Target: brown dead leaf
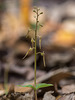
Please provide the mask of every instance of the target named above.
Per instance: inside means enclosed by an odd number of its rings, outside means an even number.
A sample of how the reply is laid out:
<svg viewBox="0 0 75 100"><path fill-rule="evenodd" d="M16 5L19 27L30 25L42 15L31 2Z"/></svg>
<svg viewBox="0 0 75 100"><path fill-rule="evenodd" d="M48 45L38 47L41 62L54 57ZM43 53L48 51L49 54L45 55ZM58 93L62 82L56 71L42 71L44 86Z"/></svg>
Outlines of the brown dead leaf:
<svg viewBox="0 0 75 100"><path fill-rule="evenodd" d="M64 95L62 96L58 99L56 100L75 100L75 94L73 92L72 94Z"/></svg>
<svg viewBox="0 0 75 100"><path fill-rule="evenodd" d="M70 85L64 86L63 85L62 90L63 95L64 93L68 94L74 92L75 92L75 84Z"/></svg>

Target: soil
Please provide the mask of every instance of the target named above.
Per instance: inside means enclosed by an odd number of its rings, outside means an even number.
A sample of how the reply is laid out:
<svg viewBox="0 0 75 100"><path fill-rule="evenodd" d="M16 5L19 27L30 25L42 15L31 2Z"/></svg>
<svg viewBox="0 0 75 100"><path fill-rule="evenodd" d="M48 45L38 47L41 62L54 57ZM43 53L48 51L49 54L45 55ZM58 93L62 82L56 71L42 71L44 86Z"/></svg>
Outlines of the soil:
<svg viewBox="0 0 75 100"><path fill-rule="evenodd" d="M0 100L33 100L32 94L31 96L29 93L23 93L17 92L15 93L10 93L7 95L5 95L5 94L0 97Z"/></svg>
<svg viewBox="0 0 75 100"><path fill-rule="evenodd" d="M7 95L3 94L5 95L0 96L0 100L34 100L34 99L33 95L32 95L28 93L20 92L16 92L14 93L10 93ZM56 98L56 97L51 94L54 92L51 91L49 91L45 93L43 97L44 98L37 99L40 100L75 100L75 92L69 93L70 94L65 94L61 95Z"/></svg>
<svg viewBox="0 0 75 100"><path fill-rule="evenodd" d="M8 93L8 95L5 94L0 97L0 100L34 100L34 98L32 94L21 92L16 92L12 93ZM54 92L50 91L45 93L43 98L37 100L55 100L55 97L51 94Z"/></svg>

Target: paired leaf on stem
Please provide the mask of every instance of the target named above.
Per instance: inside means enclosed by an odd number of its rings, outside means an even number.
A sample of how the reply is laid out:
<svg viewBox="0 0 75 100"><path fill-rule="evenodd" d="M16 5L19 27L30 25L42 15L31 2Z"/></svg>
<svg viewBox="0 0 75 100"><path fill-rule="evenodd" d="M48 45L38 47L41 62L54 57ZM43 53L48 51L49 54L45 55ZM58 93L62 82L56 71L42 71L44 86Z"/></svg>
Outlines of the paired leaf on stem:
<svg viewBox="0 0 75 100"><path fill-rule="evenodd" d="M52 86L54 85L52 84L48 84L44 83L40 83L36 85L36 90L37 90L41 88Z"/></svg>
<svg viewBox="0 0 75 100"><path fill-rule="evenodd" d="M29 87L33 89L34 90L36 90L34 86L32 85L27 85L21 86L23 85L19 85L17 86L25 87Z"/></svg>
<svg viewBox="0 0 75 100"><path fill-rule="evenodd" d="M37 90L41 88L52 86L54 85L52 84L40 83L35 85L37 86L35 87L32 85L26 85L24 86L20 85L18 86L25 87L29 87L33 89L33 90Z"/></svg>

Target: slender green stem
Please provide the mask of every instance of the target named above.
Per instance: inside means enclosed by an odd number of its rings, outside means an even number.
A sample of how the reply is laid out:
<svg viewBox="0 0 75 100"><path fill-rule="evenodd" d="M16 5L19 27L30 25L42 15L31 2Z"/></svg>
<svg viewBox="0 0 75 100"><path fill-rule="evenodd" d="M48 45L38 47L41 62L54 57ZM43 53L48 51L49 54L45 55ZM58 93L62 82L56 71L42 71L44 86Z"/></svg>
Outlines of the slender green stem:
<svg viewBox="0 0 75 100"><path fill-rule="evenodd" d="M37 13L36 22L35 35L35 60L34 73L34 84L36 88L36 57L37 53L36 48L37 37L37 33L38 21L38 10L37 8ZM35 89L34 93L35 91L35 100L37 100L37 91Z"/></svg>
<svg viewBox="0 0 75 100"><path fill-rule="evenodd" d="M4 81L5 93L8 94L8 69L10 68L6 68L4 74Z"/></svg>

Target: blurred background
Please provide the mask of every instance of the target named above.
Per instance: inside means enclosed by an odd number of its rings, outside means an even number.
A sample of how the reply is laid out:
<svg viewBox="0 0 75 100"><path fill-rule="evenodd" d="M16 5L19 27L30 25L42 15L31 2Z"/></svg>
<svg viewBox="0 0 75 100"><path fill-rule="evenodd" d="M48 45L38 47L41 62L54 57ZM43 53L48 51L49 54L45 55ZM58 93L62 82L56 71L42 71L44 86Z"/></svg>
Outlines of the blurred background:
<svg viewBox="0 0 75 100"><path fill-rule="evenodd" d="M46 51L45 52L46 67L43 67L43 60L41 56L39 54L37 57L37 78L45 75L51 72L56 72L56 70L60 69L63 71L62 69L66 69L64 70L65 72L67 67L68 71L71 74L75 75L75 48L74 50L75 44L75 0L0 0L0 84L2 84L6 81L4 80L7 79L9 84L13 83L16 84L23 84L24 82L28 82L34 79L34 56L33 52L30 52L26 58L24 60L22 59L30 47L31 45L31 38L34 37L34 33L32 30L27 38L26 37L27 32L29 28L29 27L33 29L35 28L35 21L34 17L33 8L35 6L39 7L40 9L43 13L39 18L40 23L43 24L43 27L38 29L38 33L42 38L42 49L40 50L39 46L39 42L37 40L37 51ZM75 83L75 76L69 78L70 81L68 81L58 82L58 84L71 84ZM55 81L51 80L52 84L53 82L57 81L58 77L60 77L60 73ZM4 73L8 73L8 75L6 74Z"/></svg>

